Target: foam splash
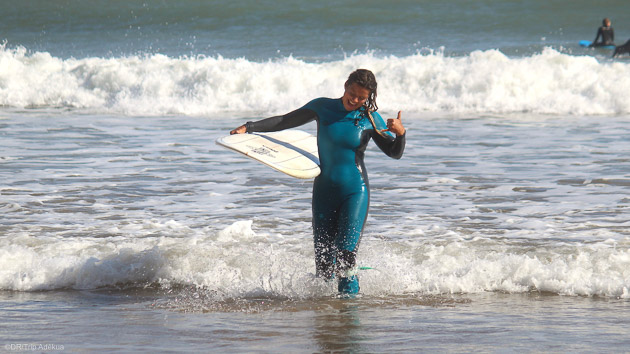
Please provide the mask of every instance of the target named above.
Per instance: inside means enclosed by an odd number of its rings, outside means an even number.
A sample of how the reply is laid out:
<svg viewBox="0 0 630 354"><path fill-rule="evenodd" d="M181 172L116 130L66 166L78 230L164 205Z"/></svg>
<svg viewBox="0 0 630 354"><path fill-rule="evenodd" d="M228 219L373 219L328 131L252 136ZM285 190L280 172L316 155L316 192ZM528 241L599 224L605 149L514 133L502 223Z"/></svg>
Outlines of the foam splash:
<svg viewBox="0 0 630 354"><path fill-rule="evenodd" d="M31 53L23 47L7 48L4 44L0 49L0 105L21 108L73 108L92 112L131 115L157 115L178 114L198 116L237 112L258 112L263 115L287 112L304 104L306 99L323 96L339 97L347 74L360 66L374 71L379 81L379 106L392 110L471 113L500 113L529 112L538 114L581 115L628 114L630 110L627 94L630 90L630 62L600 60L589 56L572 56L546 47L541 53L525 57L511 58L496 50L476 51L461 57L446 57L439 52L401 57L381 57L371 54L351 55L340 61L310 63L291 57L263 62L217 57L172 58L161 54L112 58L59 59L44 52Z"/></svg>
<svg viewBox="0 0 630 354"><path fill-rule="evenodd" d="M58 289L95 289L101 287L160 287L166 289L182 286L207 289L221 299L234 299L256 297L305 299L326 296L334 293L334 286L315 278L312 245L308 237L300 238L257 234L251 229L252 221L240 221L215 233L206 229L195 232L177 223L162 224L155 226L183 232L180 237L151 237L137 234L133 237L68 238L60 237L32 237L23 234L0 240L0 290L32 291ZM597 296L629 298L630 270L630 240L582 244L547 245L477 238L470 240L455 238L437 240L421 237L400 241L368 237L363 241L359 259L360 265L374 268L360 272L362 291L365 295L390 296L413 294L430 294L477 293L491 291L518 293L538 291L567 295Z"/></svg>
<svg viewBox="0 0 630 354"><path fill-rule="evenodd" d="M564 295L628 297L630 251L625 247L616 248L612 245L604 243L589 245L580 244L549 247L528 245L511 245L486 239L475 240L457 240L441 244L427 242L416 250L413 256L402 261L398 259L384 260L387 264L376 268L386 269L388 274L395 274L384 288L381 283L381 290L386 289L394 293L411 292L435 294L474 293L493 291L513 293L546 292Z"/></svg>

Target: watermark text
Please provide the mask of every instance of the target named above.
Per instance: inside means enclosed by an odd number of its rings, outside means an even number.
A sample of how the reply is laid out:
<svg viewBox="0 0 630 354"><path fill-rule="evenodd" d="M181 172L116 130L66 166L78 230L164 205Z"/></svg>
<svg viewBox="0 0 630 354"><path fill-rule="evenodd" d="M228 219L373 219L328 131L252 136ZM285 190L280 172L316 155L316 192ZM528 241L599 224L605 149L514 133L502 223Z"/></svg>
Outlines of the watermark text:
<svg viewBox="0 0 630 354"><path fill-rule="evenodd" d="M64 345L57 344L37 343L11 343L3 345L6 351L18 352L31 351L61 351L65 350Z"/></svg>

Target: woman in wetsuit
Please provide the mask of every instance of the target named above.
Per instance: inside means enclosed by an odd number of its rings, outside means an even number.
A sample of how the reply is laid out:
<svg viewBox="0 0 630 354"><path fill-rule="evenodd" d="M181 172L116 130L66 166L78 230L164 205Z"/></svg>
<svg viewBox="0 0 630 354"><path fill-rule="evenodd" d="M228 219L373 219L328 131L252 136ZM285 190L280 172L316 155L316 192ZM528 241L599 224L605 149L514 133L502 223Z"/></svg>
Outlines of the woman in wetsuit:
<svg viewBox="0 0 630 354"><path fill-rule="evenodd" d="M316 270L316 275L330 280L337 275L339 292L347 294L355 294L360 290L356 271L356 254L368 212L369 202L369 188L367 175L364 163L364 152L371 138L385 154L396 159L401 158L404 150L406 131L401 121L399 111L397 119L388 119L386 123L376 111L377 82L372 72L363 68L352 72L344 85L345 91L341 98L318 98L311 101L301 108L287 114L247 123L231 131L231 134L278 131L299 126L312 121L317 121L317 138L321 173L314 181L312 207Z"/></svg>
<svg viewBox="0 0 630 354"><path fill-rule="evenodd" d="M597 47L600 46L607 46L614 45L614 31L611 25L610 19L606 18L603 21L602 26L598 29L596 37L591 46ZM601 42L598 41L601 36Z"/></svg>

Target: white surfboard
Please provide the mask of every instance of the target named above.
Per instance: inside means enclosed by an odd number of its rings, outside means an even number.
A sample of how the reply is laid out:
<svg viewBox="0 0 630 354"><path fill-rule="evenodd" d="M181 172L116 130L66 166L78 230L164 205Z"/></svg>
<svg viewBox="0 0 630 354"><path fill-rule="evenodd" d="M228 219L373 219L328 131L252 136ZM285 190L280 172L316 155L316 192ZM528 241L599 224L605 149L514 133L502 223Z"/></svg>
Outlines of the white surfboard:
<svg viewBox="0 0 630 354"><path fill-rule="evenodd" d="M216 141L217 144L247 156L275 169L293 177L305 179L317 177L320 173L317 143L317 138L309 133L299 130L285 130L280 132L264 133L237 134L220 137Z"/></svg>

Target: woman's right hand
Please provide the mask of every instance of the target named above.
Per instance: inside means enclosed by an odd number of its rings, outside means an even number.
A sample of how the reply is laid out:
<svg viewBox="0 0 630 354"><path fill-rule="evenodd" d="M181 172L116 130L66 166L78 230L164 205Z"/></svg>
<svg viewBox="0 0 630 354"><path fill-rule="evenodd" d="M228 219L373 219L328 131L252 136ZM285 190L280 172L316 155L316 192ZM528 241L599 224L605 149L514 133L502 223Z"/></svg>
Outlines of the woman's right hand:
<svg viewBox="0 0 630 354"><path fill-rule="evenodd" d="M230 135L237 134L243 134L247 132L246 126L244 125L242 125L237 128L236 128L231 131L230 130Z"/></svg>

